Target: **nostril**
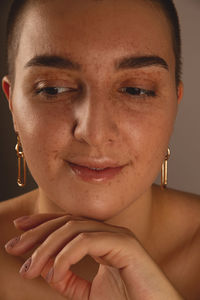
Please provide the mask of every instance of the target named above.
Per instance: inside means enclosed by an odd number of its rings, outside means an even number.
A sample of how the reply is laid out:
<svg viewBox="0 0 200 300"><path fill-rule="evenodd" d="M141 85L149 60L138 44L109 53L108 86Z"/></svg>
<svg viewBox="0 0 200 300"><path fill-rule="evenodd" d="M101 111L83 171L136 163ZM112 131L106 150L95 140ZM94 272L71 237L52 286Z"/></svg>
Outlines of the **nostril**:
<svg viewBox="0 0 200 300"><path fill-rule="evenodd" d="M72 132L74 133L76 126L77 128L78 122L76 119L72 127Z"/></svg>

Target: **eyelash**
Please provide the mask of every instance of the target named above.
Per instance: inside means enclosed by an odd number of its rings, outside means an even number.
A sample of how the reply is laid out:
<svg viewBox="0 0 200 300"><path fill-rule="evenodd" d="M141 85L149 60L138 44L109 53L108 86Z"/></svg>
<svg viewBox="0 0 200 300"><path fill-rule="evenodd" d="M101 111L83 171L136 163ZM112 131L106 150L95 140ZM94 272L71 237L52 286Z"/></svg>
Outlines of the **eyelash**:
<svg viewBox="0 0 200 300"><path fill-rule="evenodd" d="M54 91L54 92L60 90L58 89L65 90L66 93L67 91L67 93L76 91L76 89L69 88L63 87L55 87L51 86L53 87L48 87L37 89L36 90L36 94L45 94L47 98L57 97L57 96L62 93L57 94L58 93L54 94L56 93L52 94L50 94L50 90L51 92ZM49 90L49 94L48 92ZM63 93L65 92L61 92Z"/></svg>
<svg viewBox="0 0 200 300"><path fill-rule="evenodd" d="M77 89L62 87L55 87L51 86L53 87L49 87L41 88L36 90L36 94L45 94L45 97L49 98L58 97L59 94L62 94L66 92L68 93L77 92ZM127 86L129 87L124 87L120 89L119 90L120 93L123 93L127 91L128 90L134 92L134 94L129 96L134 97L155 97L156 95L155 91L151 90L148 90L140 88L135 87L131 87ZM58 93L56 93L59 89L64 90L64 92ZM52 91L55 92L54 94L51 94Z"/></svg>
<svg viewBox="0 0 200 300"><path fill-rule="evenodd" d="M127 90L129 89L130 90L134 91L135 94L130 96L148 97L155 97L156 95L155 91L151 90L148 90L136 87L124 87L120 89L121 94L122 93Z"/></svg>

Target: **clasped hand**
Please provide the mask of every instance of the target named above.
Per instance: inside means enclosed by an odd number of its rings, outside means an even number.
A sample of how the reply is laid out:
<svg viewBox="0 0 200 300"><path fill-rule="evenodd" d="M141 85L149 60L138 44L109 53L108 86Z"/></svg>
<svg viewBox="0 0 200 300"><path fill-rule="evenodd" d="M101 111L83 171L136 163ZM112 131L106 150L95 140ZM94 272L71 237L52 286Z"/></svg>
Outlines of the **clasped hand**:
<svg viewBox="0 0 200 300"><path fill-rule="evenodd" d="M22 218L17 219L13 222L17 228L24 231L22 235L13 239L6 244L5 249L9 254L19 256L27 252L36 247L31 256L24 264L20 270L20 275L27 279L31 279L42 276L50 286L58 291L61 295L73 300L164 300L177 300L183 299L178 293L158 266L143 247L134 234L128 229L123 227L115 226L91 219L75 217L70 215L37 214ZM87 255L91 256L100 266L97 274L91 283L73 273L70 269L71 266L77 263Z"/></svg>

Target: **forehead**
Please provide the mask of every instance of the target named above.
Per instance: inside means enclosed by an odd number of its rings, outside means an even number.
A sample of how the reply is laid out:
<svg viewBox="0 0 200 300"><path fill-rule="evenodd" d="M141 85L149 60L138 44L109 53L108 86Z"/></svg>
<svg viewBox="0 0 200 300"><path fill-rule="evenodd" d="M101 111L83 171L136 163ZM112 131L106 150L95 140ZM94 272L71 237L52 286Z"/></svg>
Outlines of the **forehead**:
<svg viewBox="0 0 200 300"><path fill-rule="evenodd" d="M174 61L170 27L164 13L150 1L136 0L69 0L53 0L49 1L40 1L28 8L25 15L24 24L21 36L18 57L20 64L24 64L35 55L51 54L56 55L69 55L85 63L85 65L89 64L92 58L96 64L104 62L109 64L110 60L126 54L141 55L158 55L164 58L173 65Z"/></svg>

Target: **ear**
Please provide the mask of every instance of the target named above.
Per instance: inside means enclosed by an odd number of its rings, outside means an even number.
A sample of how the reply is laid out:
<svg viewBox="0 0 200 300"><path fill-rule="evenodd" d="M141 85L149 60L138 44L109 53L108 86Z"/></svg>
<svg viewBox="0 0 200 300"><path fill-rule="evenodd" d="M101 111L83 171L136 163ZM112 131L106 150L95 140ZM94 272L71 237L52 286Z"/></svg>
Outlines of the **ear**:
<svg viewBox="0 0 200 300"><path fill-rule="evenodd" d="M9 79L8 76L4 76L2 80L2 88L6 97L6 100L7 98L9 104L9 108L11 111L12 113L12 108L11 93L12 95L11 90L11 84Z"/></svg>
<svg viewBox="0 0 200 300"><path fill-rule="evenodd" d="M178 103L179 105L183 97L184 89L183 83L181 80L178 86L177 93L177 94Z"/></svg>
<svg viewBox="0 0 200 300"><path fill-rule="evenodd" d="M18 132L14 116L13 112L12 99L12 92L11 83L8 77L9 76L4 76L2 80L2 88L6 97L6 100L7 98L9 104L9 108L12 114L14 129L16 133Z"/></svg>

